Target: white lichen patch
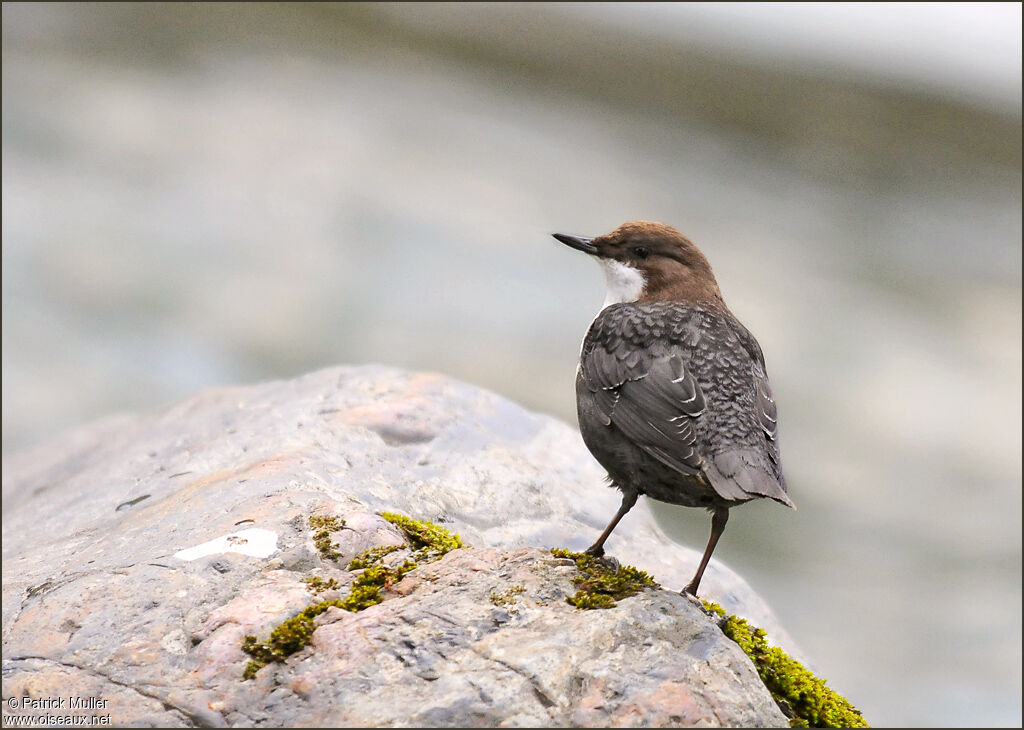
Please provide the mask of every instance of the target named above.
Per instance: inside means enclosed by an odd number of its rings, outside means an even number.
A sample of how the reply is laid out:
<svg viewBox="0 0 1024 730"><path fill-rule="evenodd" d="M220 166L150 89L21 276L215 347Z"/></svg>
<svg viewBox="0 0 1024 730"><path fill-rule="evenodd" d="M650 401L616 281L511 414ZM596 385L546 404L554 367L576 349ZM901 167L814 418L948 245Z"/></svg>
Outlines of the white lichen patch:
<svg viewBox="0 0 1024 730"><path fill-rule="evenodd" d="M211 555L232 552L261 558L265 558L277 551L277 533L273 531L259 528L252 528L226 535L215 539L177 552L173 557L189 561Z"/></svg>

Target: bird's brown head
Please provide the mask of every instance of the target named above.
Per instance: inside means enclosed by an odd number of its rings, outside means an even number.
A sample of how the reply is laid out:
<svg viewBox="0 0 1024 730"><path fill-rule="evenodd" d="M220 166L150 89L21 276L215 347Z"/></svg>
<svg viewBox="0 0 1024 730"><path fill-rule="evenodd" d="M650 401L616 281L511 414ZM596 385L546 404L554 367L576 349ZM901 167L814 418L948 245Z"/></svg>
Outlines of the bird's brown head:
<svg viewBox="0 0 1024 730"><path fill-rule="evenodd" d="M691 241L673 227L660 223L644 221L634 221L624 224L610 233L592 239L562 234L553 234L557 240L594 257L601 263L606 275L608 291L605 306L613 303L635 301L675 301L695 303L704 302L722 302L721 292L707 259Z"/></svg>

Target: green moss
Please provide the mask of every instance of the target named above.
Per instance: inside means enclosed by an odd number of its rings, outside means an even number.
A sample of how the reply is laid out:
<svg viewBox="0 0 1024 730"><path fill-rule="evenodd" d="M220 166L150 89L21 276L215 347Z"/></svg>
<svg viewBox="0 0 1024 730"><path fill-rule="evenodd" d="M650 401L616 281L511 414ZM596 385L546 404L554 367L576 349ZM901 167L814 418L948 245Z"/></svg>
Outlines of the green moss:
<svg viewBox="0 0 1024 730"><path fill-rule="evenodd" d="M307 576L302 579L302 582L306 583L314 593L320 593L329 590L335 590L341 587L335 578L331 578L325 581L324 579L318 576Z"/></svg>
<svg viewBox="0 0 1024 730"><path fill-rule="evenodd" d="M247 664L243 674L243 679L250 679L255 678L259 670L266 666L266 662L251 660ZM250 638L248 635L246 639Z"/></svg>
<svg viewBox="0 0 1024 730"><path fill-rule="evenodd" d="M402 549L402 546L396 545L389 545L370 548L359 555L350 562L347 568L350 571L359 569L363 569L375 564L379 563L384 556L392 552Z"/></svg>
<svg viewBox="0 0 1024 730"><path fill-rule="evenodd" d="M325 600L307 607L272 630L267 641L261 643L255 635L246 635L241 648L253 658L247 665L243 673L243 679L253 679L259 670L273 662L284 662L288 657L309 644L314 630L316 617L333 607L352 612L358 612L384 601L380 591L399 581L409 572L417 567L417 561L407 560L395 569L378 564L383 557L401 546L384 546L364 551L349 564L349 570L362 569L345 598ZM385 513L384 518L400 527L416 551L414 556L425 562L429 562L462 545L460 537L432 523L418 521L401 515ZM338 518L313 515L309 520L310 527L318 531L312 536L321 555L327 559L337 560L339 554L330 539L330 533L344 527L344 521ZM302 579L316 592L341 587L334 578L324 581L321 577L312 576Z"/></svg>
<svg viewBox="0 0 1024 730"><path fill-rule="evenodd" d="M453 550L464 546L459 536L436 524L425 521L415 520L406 516L388 512L383 512L381 516L399 528L415 550L414 557L417 561L429 562L437 559Z"/></svg>
<svg viewBox="0 0 1024 730"><path fill-rule="evenodd" d="M848 728L869 727L861 713L844 698L829 687L800 663L790 658L780 648L769 646L764 629L752 626L744 619L729 615L717 604L704 601L705 608L721 617L719 623L724 633L738 644L751 659L763 682L790 720L791 727Z"/></svg>
<svg viewBox="0 0 1024 730"><path fill-rule="evenodd" d="M355 580L348 596L343 599L329 599L309 606L271 631L269 639L265 642L259 642L255 636L247 635L241 649L254 658L246 668L243 678L250 678L261 668L272 662L281 662L310 643L315 626L315 618L333 606L354 613L382 602L381 589L399 580L411 567L403 571L411 563L407 563L396 570L382 566L373 566L363 571Z"/></svg>
<svg viewBox="0 0 1024 730"><path fill-rule="evenodd" d="M330 534L343 528L345 524L344 520L333 516L311 515L309 519L309 526L316 531L313 535L313 541L320 555L326 560L336 561L341 555L337 550L338 546L331 541Z"/></svg>
<svg viewBox="0 0 1024 730"><path fill-rule="evenodd" d="M400 579L398 573L383 566L374 566L363 571L353 584L352 588L348 596L339 603L339 608L353 612L357 612L382 602L383 598L380 593L382 588Z"/></svg>
<svg viewBox="0 0 1024 730"><path fill-rule="evenodd" d="M508 606L514 604L517 596L525 592L525 587L521 585L514 585L505 591L500 593L491 593L490 600L495 606Z"/></svg>
<svg viewBox="0 0 1024 730"><path fill-rule="evenodd" d="M647 573L631 566L620 566L615 572L599 559L585 553L572 553L566 549L556 548L551 550L553 556L572 559L580 572L572 581L578 589L576 594L566 598L567 602L581 609L598 609L615 607L617 600L632 596L647 588L656 588L660 587Z"/></svg>
<svg viewBox="0 0 1024 730"><path fill-rule="evenodd" d="M261 668L272 662L283 662L287 657L301 649L309 643L315 627L315 618L332 606L340 607L341 601L336 599L319 602L307 607L297 615L287 620L271 631L269 639L265 642L259 642L256 636L248 635L243 639L242 650L253 657L242 674L245 679L253 677Z"/></svg>

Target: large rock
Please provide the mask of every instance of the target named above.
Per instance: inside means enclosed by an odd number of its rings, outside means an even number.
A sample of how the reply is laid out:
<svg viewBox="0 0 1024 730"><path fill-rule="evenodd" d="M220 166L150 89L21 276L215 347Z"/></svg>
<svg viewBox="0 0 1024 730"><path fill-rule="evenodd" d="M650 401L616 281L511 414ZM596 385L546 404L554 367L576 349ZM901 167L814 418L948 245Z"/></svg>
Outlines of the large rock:
<svg viewBox="0 0 1024 730"><path fill-rule="evenodd" d="M769 725L788 726L746 658L691 601L669 590L646 591L606 610L582 611L566 604L576 567L542 548L587 546L619 504L574 429L467 385L440 376L368 367L327 369L290 381L205 392L156 416L110 418L7 460L3 477L3 699L93 697L107 701L97 710L119 725ZM413 572L384 592L385 602L355 614L333 608L318 617L312 645L243 682L243 635L260 635L316 600L302 577L336 578L343 596L354 574L344 569L349 558L371 546L402 542L398 531L374 513L387 510L445 524L469 545ZM642 502L616 531L612 552L677 591L691 576L698 554L664 539ZM701 593L767 629L782 644L788 640L767 608L735 574L713 561ZM332 535L342 556L336 563L317 554L307 521L312 513L346 518L346 529ZM515 585L525 589L500 606L489 598Z"/></svg>

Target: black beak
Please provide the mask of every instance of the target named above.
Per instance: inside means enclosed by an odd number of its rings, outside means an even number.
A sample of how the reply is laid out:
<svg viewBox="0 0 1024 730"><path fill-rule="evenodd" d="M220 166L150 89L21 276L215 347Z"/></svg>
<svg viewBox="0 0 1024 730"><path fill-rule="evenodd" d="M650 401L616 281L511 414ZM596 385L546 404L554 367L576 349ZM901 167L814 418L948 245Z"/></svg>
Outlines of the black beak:
<svg viewBox="0 0 1024 730"><path fill-rule="evenodd" d="M595 255L598 253L598 249L593 243L593 239L563 234L554 233L553 237L572 248L582 251L588 254Z"/></svg>

